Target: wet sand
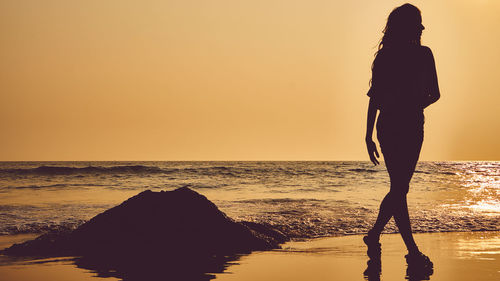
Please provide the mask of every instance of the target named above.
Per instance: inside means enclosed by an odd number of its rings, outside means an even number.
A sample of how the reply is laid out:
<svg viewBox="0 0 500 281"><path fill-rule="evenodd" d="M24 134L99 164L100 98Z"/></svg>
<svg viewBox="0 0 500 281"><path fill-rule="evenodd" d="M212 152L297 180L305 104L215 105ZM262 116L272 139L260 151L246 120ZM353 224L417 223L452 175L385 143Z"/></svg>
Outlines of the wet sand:
<svg viewBox="0 0 500 281"><path fill-rule="evenodd" d="M363 280L363 273L366 268L367 258L365 254L366 249L359 235L319 239L305 242L290 242L283 245L283 250L255 253L241 258L238 265L231 266L225 273L217 275L217 280L234 280L243 281L258 280L263 281L270 280ZM432 260L434 264L434 274L430 276L430 280L439 281L481 280L486 281L500 280L500 232L471 232L467 233L432 233L416 234L415 238L422 252L426 253ZM404 257L406 251L399 234L382 235L382 269L381 280L405 280L406 270L406 263Z"/></svg>
<svg viewBox="0 0 500 281"><path fill-rule="evenodd" d="M279 250L263 252L255 252L249 255L241 256L239 260L228 267L224 273L215 274L217 280L236 280L240 281L261 280L311 280L364 280L363 272L366 268L366 261L365 248L359 235L316 239L302 242L289 242L283 245L283 249ZM415 238L420 246L421 250L431 257L434 263L434 273L429 280L438 281L451 280L455 281L466 280L478 280L487 281L500 280L500 232L465 232L463 233L440 233L416 234ZM14 261L0 256L0 280L4 281L37 280L41 281L50 280L96 280L96 273L76 267L70 259L27 261ZM382 235L382 280L404 280L406 273L406 264L404 258L405 250L403 242L398 234ZM4 236L0 241L0 248L4 248L12 241L18 241L26 240L29 236ZM111 277L102 280L120 280Z"/></svg>

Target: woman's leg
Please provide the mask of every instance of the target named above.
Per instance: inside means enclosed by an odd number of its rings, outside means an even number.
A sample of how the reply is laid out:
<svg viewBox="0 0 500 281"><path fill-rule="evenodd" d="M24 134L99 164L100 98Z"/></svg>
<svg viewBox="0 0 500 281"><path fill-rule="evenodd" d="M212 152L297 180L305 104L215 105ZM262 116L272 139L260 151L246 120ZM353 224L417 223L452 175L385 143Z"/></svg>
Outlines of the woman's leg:
<svg viewBox="0 0 500 281"><path fill-rule="evenodd" d="M394 214L394 218L397 226L409 253L418 253L419 250L414 240L412 233L407 204L406 194L396 200L399 204L396 209Z"/></svg>
<svg viewBox="0 0 500 281"><path fill-rule="evenodd" d="M391 189L389 193L389 196L392 207L394 219L407 248L410 253L418 253L419 251L413 237L409 215L407 201L407 194L409 190L409 184L414 173L419 156L421 145L422 143L420 138L404 141L402 145L400 144L395 151L387 153L388 155L388 166L387 166L391 182Z"/></svg>
<svg viewBox="0 0 500 281"><path fill-rule="evenodd" d="M383 230L385 226L393 215L394 214L394 210L390 191L384 198L381 203L379 209L379 211L377 219L373 227L368 233L369 236L375 240L379 240L380 235Z"/></svg>
<svg viewBox="0 0 500 281"><path fill-rule="evenodd" d="M409 188L409 183L414 172L420 151L421 144L421 140L417 138L411 146L403 145L400 143L391 145L389 150L383 148L384 160L388 170L391 182L391 187L390 191L385 197L381 203L377 220L373 228L369 231L368 235L373 239L378 239L382 230L393 215L401 235L409 252L418 252L418 248L413 238L409 216L406 196Z"/></svg>

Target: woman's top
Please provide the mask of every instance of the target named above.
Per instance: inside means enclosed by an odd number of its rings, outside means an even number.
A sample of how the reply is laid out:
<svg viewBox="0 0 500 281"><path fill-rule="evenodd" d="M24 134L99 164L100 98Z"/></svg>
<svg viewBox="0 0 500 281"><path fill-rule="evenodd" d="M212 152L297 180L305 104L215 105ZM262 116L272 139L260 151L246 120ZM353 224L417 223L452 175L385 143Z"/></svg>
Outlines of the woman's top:
<svg viewBox="0 0 500 281"><path fill-rule="evenodd" d="M371 87L368 94L374 101L381 114L390 115L394 117L422 112L425 107L439 98L439 91L435 64L432 52L429 48L424 46L411 45L402 47L384 47L378 53L373 63L372 74Z"/></svg>

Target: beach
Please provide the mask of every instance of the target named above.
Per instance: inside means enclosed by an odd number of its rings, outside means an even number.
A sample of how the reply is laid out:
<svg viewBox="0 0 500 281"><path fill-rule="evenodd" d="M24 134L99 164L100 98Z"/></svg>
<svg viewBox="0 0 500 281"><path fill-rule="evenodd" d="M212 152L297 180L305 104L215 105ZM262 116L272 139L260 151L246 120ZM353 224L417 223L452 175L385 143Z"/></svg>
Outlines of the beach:
<svg viewBox="0 0 500 281"><path fill-rule="evenodd" d="M25 1L1 1L2 36L0 74L0 132L0 281L117 281L277 281L368 280L500 281L500 119L498 85L500 54L497 49L500 1L417 1L396 6L393 1L99 1Z"/></svg>
<svg viewBox="0 0 500 281"><path fill-rule="evenodd" d="M361 238L375 221L379 204L389 188L389 178L383 165L375 167L366 161L244 161L227 162L201 161L111 162L0 162L0 248L31 239L48 232L71 231L95 216L146 190L169 191L186 187L206 197L231 219L269 225L292 239L283 245L283 249L251 253L228 259L229 264L204 277L222 280L362 280L367 261L366 250ZM415 237L423 252L431 258L435 265L435 271L429 280L498 280L500 268L500 208L500 163L495 161L450 161L446 162L419 162L408 196L409 210ZM96 276L114 280L125 277L118 272L96 273L92 267L83 265L72 256L46 260L14 259L0 256L0 281L37 280L95 280ZM382 237L382 280L404 280L406 268L404 246L394 223L390 221ZM167 271L159 280L173 279ZM137 279L151 280L152 276ZM157 218L168 217L159 213ZM135 229L123 229L129 233ZM150 222L156 225L160 220Z"/></svg>
<svg viewBox="0 0 500 281"><path fill-rule="evenodd" d="M239 281L254 280L309 280L313 281L328 280L364 280L363 272L366 268L367 258L360 234L344 236L312 239L288 242L283 245L281 250L263 251L240 256L236 261L230 263L224 272L212 274L215 280L235 280ZM434 272L428 279L435 281L455 281L468 280L495 281L500 279L500 232L468 232L426 233L416 234L415 238L422 251L429 255L434 263ZM119 278L109 277L102 279L94 272L76 267L71 258L15 261L6 262L3 256L0 267L0 280L5 281L37 280L41 281L76 280L120 280ZM406 274L405 249L399 234L382 235L382 269L381 280L404 280ZM29 237L9 236L2 239L2 246L8 245L8 240L19 242ZM170 280L165 276L158 276L158 280Z"/></svg>

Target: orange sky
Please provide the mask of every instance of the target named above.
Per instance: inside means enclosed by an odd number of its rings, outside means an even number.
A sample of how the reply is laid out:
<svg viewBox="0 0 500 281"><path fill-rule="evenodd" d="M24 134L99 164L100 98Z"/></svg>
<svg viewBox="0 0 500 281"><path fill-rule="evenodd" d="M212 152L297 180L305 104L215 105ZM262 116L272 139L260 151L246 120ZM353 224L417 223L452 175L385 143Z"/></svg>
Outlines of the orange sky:
<svg viewBox="0 0 500 281"><path fill-rule="evenodd" d="M0 160L368 160L364 145L364 136L370 66L387 16L394 7L405 3L401 1L319 1L261 0L97 1L37 1L0 1L0 124ZM442 99L426 111L425 139L421 160L500 160L500 66L500 4L496 1L451 1L412 1L423 11L423 44L432 47L436 60Z"/></svg>

